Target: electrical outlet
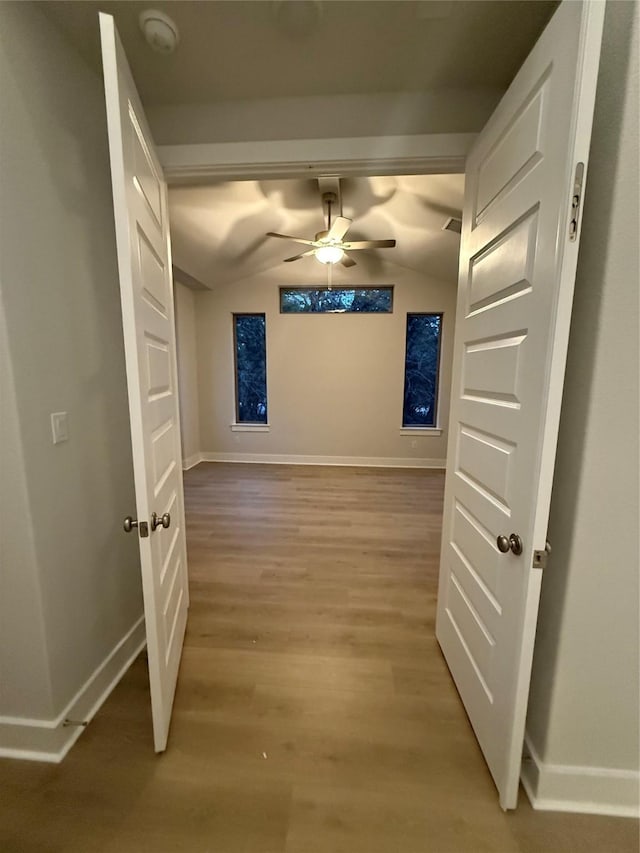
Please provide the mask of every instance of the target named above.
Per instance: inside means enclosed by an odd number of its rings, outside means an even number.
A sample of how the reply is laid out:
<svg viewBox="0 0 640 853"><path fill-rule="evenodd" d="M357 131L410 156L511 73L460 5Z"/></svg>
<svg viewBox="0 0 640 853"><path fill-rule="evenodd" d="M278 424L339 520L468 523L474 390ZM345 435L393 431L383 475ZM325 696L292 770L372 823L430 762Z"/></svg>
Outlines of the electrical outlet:
<svg viewBox="0 0 640 853"><path fill-rule="evenodd" d="M418 443L416 439L412 439L411 443L411 447L412 449L416 449L418 445Z"/></svg>

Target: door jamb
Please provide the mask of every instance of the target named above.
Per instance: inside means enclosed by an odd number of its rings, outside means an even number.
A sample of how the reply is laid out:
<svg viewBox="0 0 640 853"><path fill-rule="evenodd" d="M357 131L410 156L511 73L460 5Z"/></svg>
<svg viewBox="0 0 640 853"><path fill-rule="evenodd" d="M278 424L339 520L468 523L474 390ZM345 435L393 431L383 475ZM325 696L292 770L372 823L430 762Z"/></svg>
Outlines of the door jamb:
<svg viewBox="0 0 640 853"><path fill-rule="evenodd" d="M168 185L204 183L216 180L283 179L337 174L347 177L362 176L464 173L466 157L476 137L476 133L418 135L266 141L156 146Z"/></svg>

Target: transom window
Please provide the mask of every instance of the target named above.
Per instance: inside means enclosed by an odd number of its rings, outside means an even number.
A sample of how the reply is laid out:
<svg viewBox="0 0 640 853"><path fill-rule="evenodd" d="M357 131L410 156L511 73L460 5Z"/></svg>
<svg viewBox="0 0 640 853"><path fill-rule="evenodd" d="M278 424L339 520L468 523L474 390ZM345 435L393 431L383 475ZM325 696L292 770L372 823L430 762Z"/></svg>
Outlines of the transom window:
<svg viewBox="0 0 640 853"><path fill-rule="evenodd" d="M345 288L341 287L323 288L280 288L280 307L281 313L391 313L393 308L393 286L384 286L375 288L363 287Z"/></svg>
<svg viewBox="0 0 640 853"><path fill-rule="evenodd" d="M404 393L403 408L403 427L435 427L437 423L437 405L442 314L407 313Z"/></svg>

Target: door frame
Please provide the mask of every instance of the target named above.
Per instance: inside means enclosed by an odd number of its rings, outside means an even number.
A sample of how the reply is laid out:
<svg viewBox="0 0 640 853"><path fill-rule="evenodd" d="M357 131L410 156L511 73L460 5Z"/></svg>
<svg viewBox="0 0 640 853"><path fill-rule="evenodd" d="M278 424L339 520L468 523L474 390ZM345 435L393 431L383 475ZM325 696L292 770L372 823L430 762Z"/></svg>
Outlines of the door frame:
<svg viewBox="0 0 640 853"><path fill-rule="evenodd" d="M155 145L167 184L198 184L221 180L311 178L337 174L344 177L423 174L464 174L467 155L478 133L455 133L418 135L316 139L172 145Z"/></svg>
<svg viewBox="0 0 640 853"><path fill-rule="evenodd" d="M212 143L156 146L157 151L168 186L205 184L225 180L254 180L316 178L324 176L365 177L396 175L443 174L465 174L467 156L478 134L473 133L390 136L339 139L266 141L242 143ZM522 684L517 691L522 696ZM525 695L529 692L527 681ZM450 464L447 458L445 468Z"/></svg>

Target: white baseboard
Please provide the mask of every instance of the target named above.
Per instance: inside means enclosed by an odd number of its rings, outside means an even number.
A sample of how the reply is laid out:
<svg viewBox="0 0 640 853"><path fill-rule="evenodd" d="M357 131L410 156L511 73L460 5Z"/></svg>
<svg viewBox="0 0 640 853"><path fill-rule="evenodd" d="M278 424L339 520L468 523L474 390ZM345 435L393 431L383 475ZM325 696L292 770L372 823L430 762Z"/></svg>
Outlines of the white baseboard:
<svg viewBox="0 0 640 853"><path fill-rule="evenodd" d="M15 717L0 717L0 757L60 763L84 730L85 726L64 726L65 720L83 721L90 722L145 645L146 641L144 617L140 617L91 675L61 713L56 718L48 720L26 719Z"/></svg>
<svg viewBox="0 0 640 853"><path fill-rule="evenodd" d="M607 768L549 764L541 760L528 735L525 735L525 758L522 765L521 780L530 801L534 809L640 818L640 772Z"/></svg>
<svg viewBox="0 0 640 853"><path fill-rule="evenodd" d="M208 452L202 452L200 461L211 462L228 462L266 464L312 465L368 467L419 468L433 468L444 469L446 465L446 459L391 457L328 456L278 454L258 453Z"/></svg>
<svg viewBox="0 0 640 853"><path fill-rule="evenodd" d="M188 470L201 462L203 458L201 452L196 452L198 453L193 454L185 459L183 459L182 466L184 471Z"/></svg>

